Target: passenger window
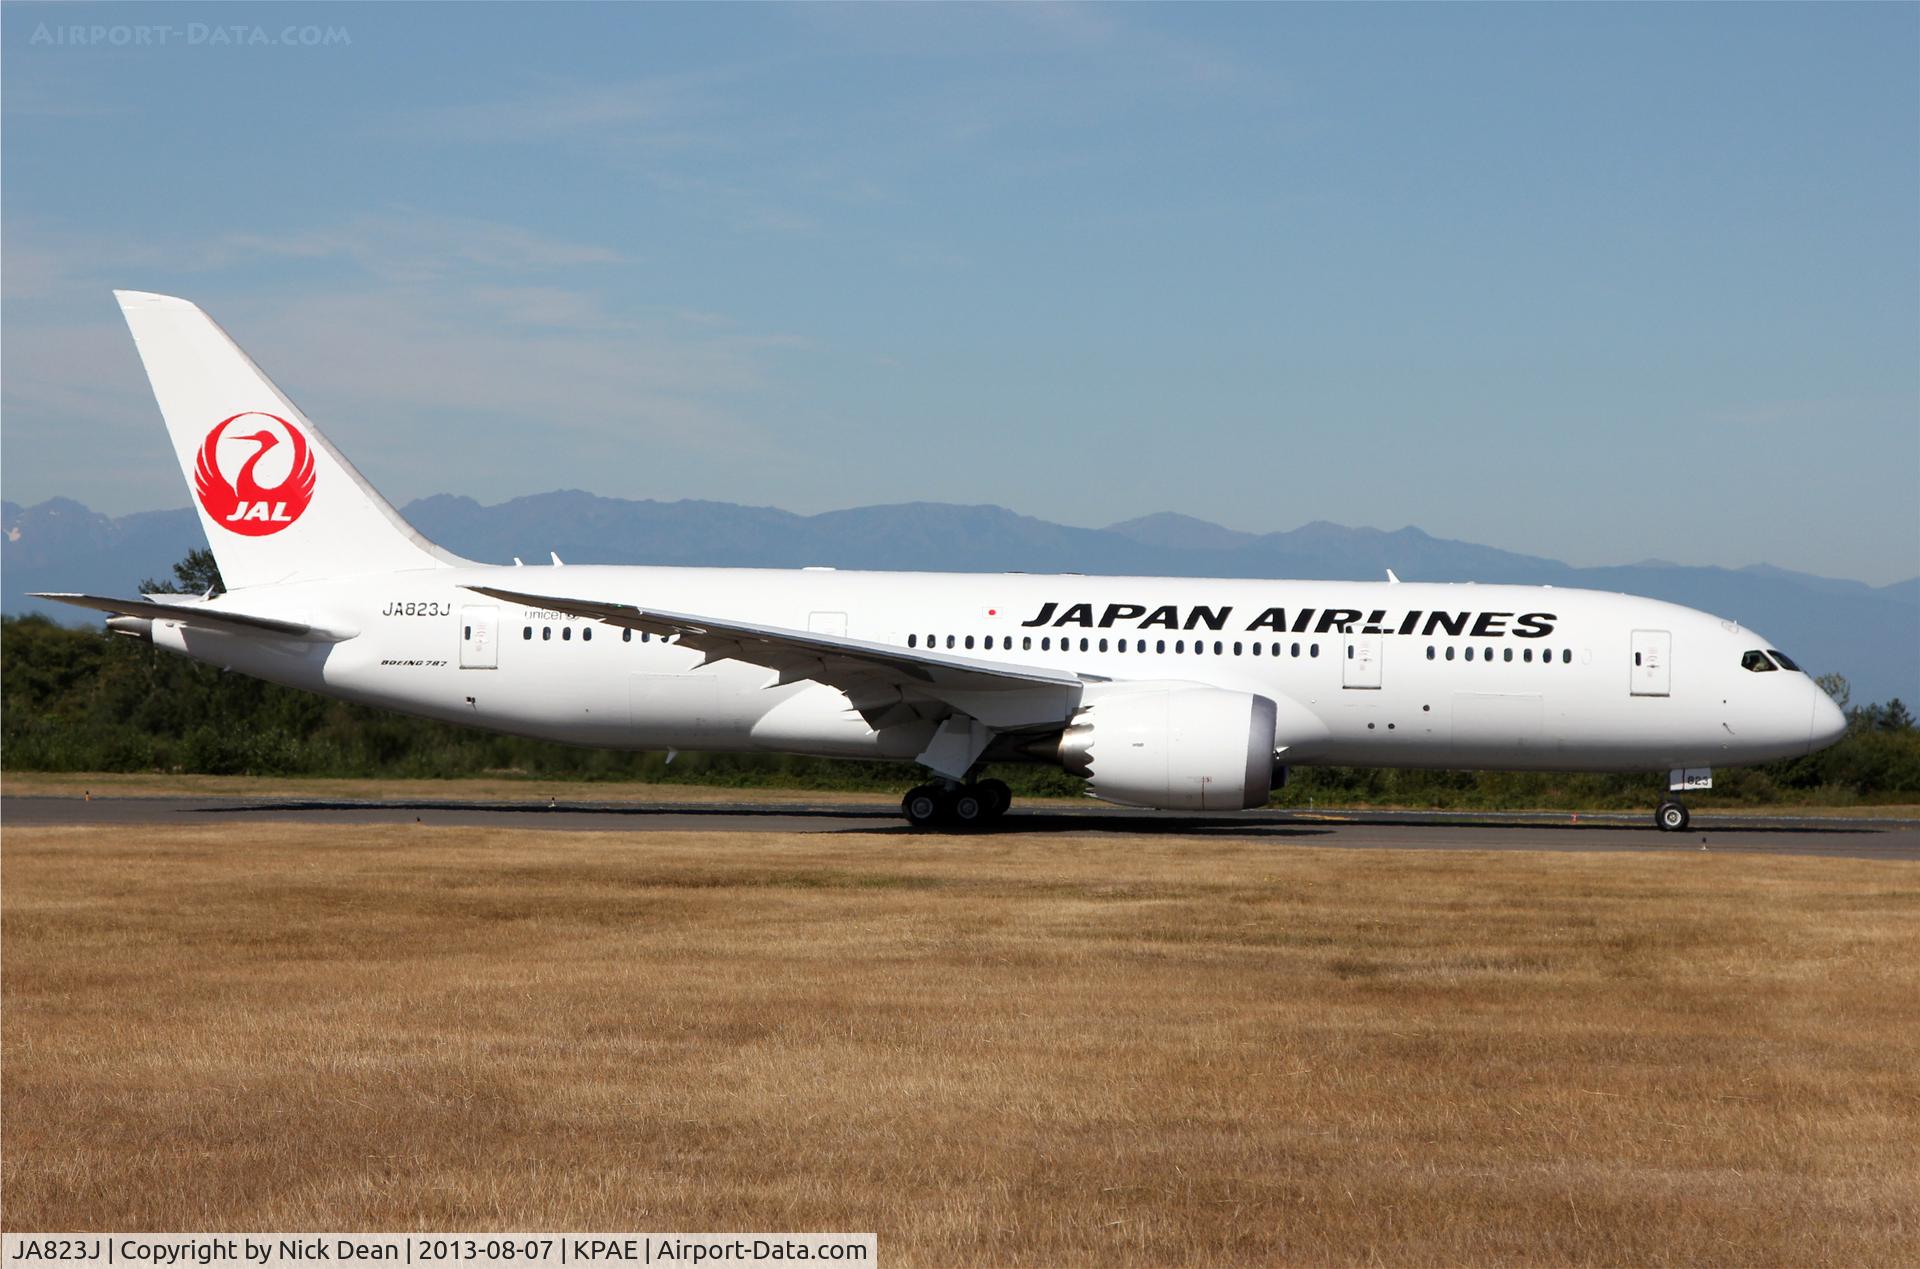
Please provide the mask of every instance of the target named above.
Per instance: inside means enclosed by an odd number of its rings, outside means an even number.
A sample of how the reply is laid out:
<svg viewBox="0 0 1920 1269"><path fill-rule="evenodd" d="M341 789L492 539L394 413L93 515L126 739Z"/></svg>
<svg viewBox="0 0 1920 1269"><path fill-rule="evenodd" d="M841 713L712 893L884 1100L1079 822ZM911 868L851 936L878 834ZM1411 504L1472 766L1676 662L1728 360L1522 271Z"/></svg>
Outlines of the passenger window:
<svg viewBox="0 0 1920 1269"><path fill-rule="evenodd" d="M543 641L551 641L551 627L542 627L542 637Z"/></svg>
<svg viewBox="0 0 1920 1269"><path fill-rule="evenodd" d="M1297 642L1291 644L1290 655L1296 659L1301 655L1301 645Z"/></svg>
<svg viewBox="0 0 1920 1269"><path fill-rule="evenodd" d="M955 636L949 634L946 638L946 647L952 650L955 646Z"/></svg>
<svg viewBox="0 0 1920 1269"><path fill-rule="evenodd" d="M1174 647L1176 654L1183 654L1185 650L1184 640L1176 640Z"/></svg>
<svg viewBox="0 0 1920 1269"><path fill-rule="evenodd" d="M1522 658L1524 662L1531 663L1533 659L1533 651L1530 647L1522 650Z"/></svg>
<svg viewBox="0 0 1920 1269"><path fill-rule="evenodd" d="M1797 672L1801 669L1792 659L1782 652L1770 649L1768 653L1785 670Z"/></svg>
<svg viewBox="0 0 1920 1269"><path fill-rule="evenodd" d="M1156 640L1156 652L1159 653L1164 654L1166 650L1166 642L1163 640Z"/></svg>
<svg viewBox="0 0 1920 1269"><path fill-rule="evenodd" d="M1310 644L1309 652L1310 658L1316 658L1319 656L1320 646L1317 642Z"/></svg>
<svg viewBox="0 0 1920 1269"><path fill-rule="evenodd" d="M1455 659L1456 649L1450 645L1445 651L1445 660L1452 661Z"/></svg>
<svg viewBox="0 0 1920 1269"><path fill-rule="evenodd" d="M593 631L591 627L586 627L582 629L582 641L588 641L591 639Z"/></svg>
<svg viewBox="0 0 1920 1269"><path fill-rule="evenodd" d="M987 650L993 650L995 646L995 639L993 635L989 635L984 637L984 648Z"/></svg>
<svg viewBox="0 0 1920 1269"><path fill-rule="evenodd" d="M1271 655L1278 658L1282 653L1282 645L1276 642L1271 645Z"/></svg>
<svg viewBox="0 0 1920 1269"><path fill-rule="evenodd" d="M622 641L628 643L632 642L633 632L631 628L625 628L622 633Z"/></svg>
<svg viewBox="0 0 1920 1269"><path fill-rule="evenodd" d="M1262 645L1257 642L1251 643L1251 651L1253 655L1257 657L1263 655Z"/></svg>
<svg viewBox="0 0 1920 1269"><path fill-rule="evenodd" d="M1041 648L1044 651L1051 651L1051 644L1050 637L1042 637Z"/></svg>
<svg viewBox="0 0 1920 1269"><path fill-rule="evenodd" d="M1233 643L1233 653L1236 657L1242 655L1242 644L1239 640Z"/></svg>
<svg viewBox="0 0 1920 1269"><path fill-rule="evenodd" d="M1143 638L1136 640L1135 652L1143 654L1146 650L1146 642Z"/></svg>
<svg viewBox="0 0 1920 1269"><path fill-rule="evenodd" d="M1572 659L1572 653L1570 648L1562 650L1561 659L1564 664L1570 664Z"/></svg>
<svg viewBox="0 0 1920 1269"><path fill-rule="evenodd" d="M1215 641L1213 645L1213 653L1216 655L1223 655L1223 645L1222 641Z"/></svg>
<svg viewBox="0 0 1920 1269"><path fill-rule="evenodd" d="M1108 640L1104 638L1101 638L1098 643L1098 650L1103 653L1108 651Z"/></svg>
<svg viewBox="0 0 1920 1269"><path fill-rule="evenodd" d="M1464 650L1464 659L1469 662L1474 661L1474 649L1469 646Z"/></svg>
<svg viewBox="0 0 1920 1269"><path fill-rule="evenodd" d="M907 646L911 649L917 646L917 634L910 634L908 637Z"/></svg>
<svg viewBox="0 0 1920 1269"><path fill-rule="evenodd" d="M967 635L964 639L964 645L967 650L973 650L975 643L975 636Z"/></svg>
<svg viewBox="0 0 1920 1269"><path fill-rule="evenodd" d="M1513 650L1510 646L1503 650L1502 660L1506 662L1510 662L1514 659Z"/></svg>
<svg viewBox="0 0 1920 1269"><path fill-rule="evenodd" d="M1089 651L1090 645L1088 638L1082 637L1079 641L1079 651L1084 652Z"/></svg>
<svg viewBox="0 0 1920 1269"><path fill-rule="evenodd" d="M1117 640L1116 650L1121 653L1128 651L1128 641L1124 639Z"/></svg>
<svg viewBox="0 0 1920 1269"><path fill-rule="evenodd" d="M1030 636L1022 636L1022 651L1031 650L1032 646L1032 640Z"/></svg>
<svg viewBox="0 0 1920 1269"><path fill-rule="evenodd" d="M1751 650L1744 653L1741 660L1742 668L1752 672L1774 672L1777 668L1764 652L1757 650ZM1636 665L1640 662L1636 653Z"/></svg>
<svg viewBox="0 0 1920 1269"><path fill-rule="evenodd" d="M572 635L572 627L567 627L562 629L562 637L563 641L571 641Z"/></svg>
<svg viewBox="0 0 1920 1269"><path fill-rule="evenodd" d="M1436 650L1433 645L1429 645L1426 649L1426 659L1431 661L1436 659Z"/></svg>
<svg viewBox="0 0 1920 1269"><path fill-rule="evenodd" d="M527 626L523 628L523 640L531 640L533 636L533 631L531 626Z"/></svg>
<svg viewBox="0 0 1920 1269"><path fill-rule="evenodd" d="M471 640L471 625L463 626L463 640Z"/></svg>
<svg viewBox="0 0 1920 1269"><path fill-rule="evenodd" d="M1346 650L1347 659L1355 659L1355 647L1353 644L1349 643Z"/></svg>

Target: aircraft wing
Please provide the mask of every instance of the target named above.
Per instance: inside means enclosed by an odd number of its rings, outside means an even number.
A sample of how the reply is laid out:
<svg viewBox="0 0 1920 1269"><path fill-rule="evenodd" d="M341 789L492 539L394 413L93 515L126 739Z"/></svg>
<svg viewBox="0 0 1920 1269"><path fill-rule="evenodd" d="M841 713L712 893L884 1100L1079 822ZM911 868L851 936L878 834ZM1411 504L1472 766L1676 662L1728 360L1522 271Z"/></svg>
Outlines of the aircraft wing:
<svg viewBox="0 0 1920 1269"><path fill-rule="evenodd" d="M302 622L204 606L200 601L164 602L151 599L132 600L73 593L34 593L32 597L51 600L115 615L182 622L187 625L239 634L272 636L318 642L339 642L353 637L352 633L330 630Z"/></svg>
<svg viewBox="0 0 1920 1269"><path fill-rule="evenodd" d="M469 586L471 590L510 603L563 612L667 638L703 654L702 664L733 659L777 672L776 684L808 680L827 684L845 693L872 728L963 714L995 729L1037 727L1064 722L1078 705L1084 683L1095 680L1054 668L992 662L817 633L634 606L615 602L529 593L484 586Z"/></svg>

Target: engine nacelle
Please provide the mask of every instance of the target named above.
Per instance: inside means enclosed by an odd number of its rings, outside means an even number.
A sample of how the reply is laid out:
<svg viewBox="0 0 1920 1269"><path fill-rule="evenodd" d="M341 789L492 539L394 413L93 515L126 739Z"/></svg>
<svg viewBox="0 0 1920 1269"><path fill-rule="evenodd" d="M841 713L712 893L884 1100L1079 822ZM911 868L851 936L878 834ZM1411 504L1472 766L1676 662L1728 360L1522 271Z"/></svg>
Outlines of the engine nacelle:
<svg viewBox="0 0 1920 1269"><path fill-rule="evenodd" d="M1161 809L1232 810L1262 806L1268 801L1275 772L1276 703L1268 697L1207 687L1115 685L1089 697L1060 738L1058 754L1065 769L1088 779L1090 793L1106 801Z"/></svg>

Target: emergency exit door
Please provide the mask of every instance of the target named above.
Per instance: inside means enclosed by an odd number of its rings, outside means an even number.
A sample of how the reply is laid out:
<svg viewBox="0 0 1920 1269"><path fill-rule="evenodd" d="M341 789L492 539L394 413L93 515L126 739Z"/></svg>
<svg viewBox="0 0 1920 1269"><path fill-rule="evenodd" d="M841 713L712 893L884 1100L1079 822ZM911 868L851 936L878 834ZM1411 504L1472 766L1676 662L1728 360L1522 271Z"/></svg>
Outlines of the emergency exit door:
<svg viewBox="0 0 1920 1269"><path fill-rule="evenodd" d="M1379 689L1382 685L1382 637L1376 633L1344 636L1343 687L1349 689Z"/></svg>
<svg viewBox="0 0 1920 1269"><path fill-rule="evenodd" d="M461 645L460 664L462 668L497 668L497 642L499 619L499 610L495 605L464 606L460 611L461 629Z"/></svg>
<svg viewBox="0 0 1920 1269"><path fill-rule="evenodd" d="M1635 630L1631 636L1631 694L1637 696L1670 696L1670 671L1671 633L1664 631Z"/></svg>

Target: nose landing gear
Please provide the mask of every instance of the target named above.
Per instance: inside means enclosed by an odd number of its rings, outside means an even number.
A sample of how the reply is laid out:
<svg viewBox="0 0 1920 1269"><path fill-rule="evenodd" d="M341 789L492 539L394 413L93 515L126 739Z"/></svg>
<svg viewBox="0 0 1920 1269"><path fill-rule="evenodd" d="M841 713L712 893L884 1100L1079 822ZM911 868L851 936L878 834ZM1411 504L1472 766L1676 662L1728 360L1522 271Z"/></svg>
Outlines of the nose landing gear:
<svg viewBox="0 0 1920 1269"><path fill-rule="evenodd" d="M1661 803L1655 813L1655 826L1663 831L1674 832L1685 832L1689 824L1689 814L1687 808L1677 800L1668 800Z"/></svg>
<svg viewBox="0 0 1920 1269"><path fill-rule="evenodd" d="M990 779L964 784L953 782L930 783L910 790L902 800L902 811L911 826L917 829L948 827L963 829L983 828L998 820L1010 807L1012 795L1010 788L1002 781Z"/></svg>

